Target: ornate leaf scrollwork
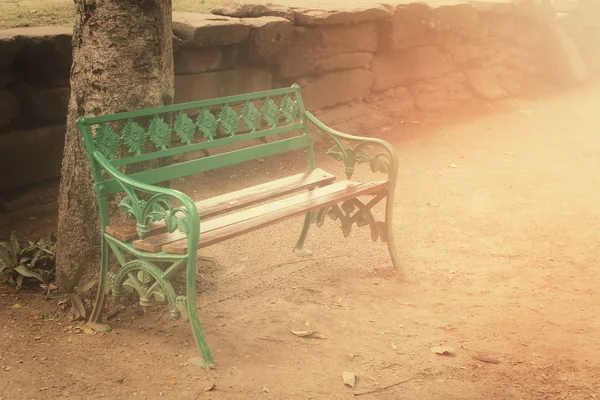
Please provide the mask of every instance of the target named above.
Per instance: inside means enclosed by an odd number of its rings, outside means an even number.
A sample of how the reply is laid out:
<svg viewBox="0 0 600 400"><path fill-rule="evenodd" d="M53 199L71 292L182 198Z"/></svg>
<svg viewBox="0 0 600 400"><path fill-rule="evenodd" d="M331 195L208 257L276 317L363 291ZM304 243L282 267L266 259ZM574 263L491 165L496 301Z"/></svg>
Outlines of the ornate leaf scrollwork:
<svg viewBox="0 0 600 400"><path fill-rule="evenodd" d="M345 146L340 142L328 150L326 154L339 161L344 162L346 176L350 180L354 172L354 168L356 164L369 163L371 170L375 172L389 173L389 169L391 164L391 156L386 153L378 153L373 155L369 152L373 148L365 144L368 142L362 142L353 147L349 146Z"/></svg>
<svg viewBox="0 0 600 400"><path fill-rule="evenodd" d="M299 115L300 111L299 107L296 101L292 100L289 96L285 96L281 102L281 112L284 116L287 122L290 124L294 123L297 119Z"/></svg>
<svg viewBox="0 0 600 400"><path fill-rule="evenodd" d="M277 127L279 120L279 109L276 104L272 99L268 99L263 102L263 105L261 111L264 121L272 128Z"/></svg>
<svg viewBox="0 0 600 400"><path fill-rule="evenodd" d="M164 218L167 229L170 233L174 232L176 230L180 230L178 231L186 236L189 231L189 226L188 228L187 218L183 217L179 217L175 215L177 210L172 210L165 214Z"/></svg>
<svg viewBox="0 0 600 400"><path fill-rule="evenodd" d="M376 221L371 211L372 207L376 205L383 197L379 197L366 205L358 199L353 199L343 202L341 206L336 204L331 206L320 209L317 213L313 221L318 227L322 226L326 217L328 217L335 221L340 220L342 232L345 238L351 234L352 227L355 223L359 227L369 225L371 232L371 238L374 242L379 239L386 241L386 227L384 222Z"/></svg>
<svg viewBox="0 0 600 400"><path fill-rule="evenodd" d="M248 101L243 105L242 110L242 118L244 122L251 131L251 132L255 132L260 126L260 113L253 103Z"/></svg>
<svg viewBox="0 0 600 400"><path fill-rule="evenodd" d="M136 212L133 205L132 200L129 196L125 196L121 201L118 206L118 209L122 210L124 212L131 218L135 218Z"/></svg>
<svg viewBox="0 0 600 400"><path fill-rule="evenodd" d="M129 196L124 197L119 204L118 208L126 213L130 218L134 218L137 222L137 231L138 235L141 239L145 238L150 229L149 223L164 221L169 233L179 230L180 233L186 235L190 232L186 209L180 208L173 208L164 195L159 194L152 197L147 201L143 200L133 199Z"/></svg>
<svg viewBox="0 0 600 400"><path fill-rule="evenodd" d="M239 117L233 108L229 105L225 105L222 109L219 118L219 122L223 127L226 133L231 136L235 136L238 130Z"/></svg>
<svg viewBox="0 0 600 400"><path fill-rule="evenodd" d="M130 153L135 153L136 155L140 155L144 149L147 135L142 127L137 123L132 120L128 120L125 124L122 131L122 136L124 144L128 147Z"/></svg>
<svg viewBox="0 0 600 400"><path fill-rule="evenodd" d="M164 208L160 205L156 203L154 203L153 205L152 203L150 210L147 215L148 220L155 222L163 220L165 217L165 212Z"/></svg>
<svg viewBox="0 0 600 400"><path fill-rule="evenodd" d="M114 298L118 300L121 294L122 289L132 292L134 291L138 293L140 300L140 304L144 307L149 307L155 302L161 302L168 301L170 310L173 316L179 316L179 311L177 305L177 297L174 289L171 284L167 279L163 279L163 273L161 269L153 263L146 260L137 259L124 264L117 274L111 273L111 285Z"/></svg>
<svg viewBox="0 0 600 400"><path fill-rule="evenodd" d="M191 144L193 140L196 128L195 123L189 117L187 114L180 112L177 116L174 123L174 130L176 134L181 140L181 142L187 144Z"/></svg>
<svg viewBox="0 0 600 400"><path fill-rule="evenodd" d="M108 159L113 159L118 152L121 140L121 137L116 133L112 127L106 124L102 124L97 130L96 134L94 138L94 147L102 154Z"/></svg>
<svg viewBox="0 0 600 400"><path fill-rule="evenodd" d="M378 153L369 160L370 167L373 173L374 172L389 173L390 169L391 162L391 156L386 153Z"/></svg>
<svg viewBox="0 0 600 400"><path fill-rule="evenodd" d="M204 138L209 140L213 140L216 133L219 121L217 119L209 109L203 109L198 115L196 124L198 128L203 134Z"/></svg>
<svg viewBox="0 0 600 400"><path fill-rule="evenodd" d="M157 149L166 150L170 140L171 136L171 129L169 126L161 117L155 116L151 121L149 126L148 135L151 141Z"/></svg>

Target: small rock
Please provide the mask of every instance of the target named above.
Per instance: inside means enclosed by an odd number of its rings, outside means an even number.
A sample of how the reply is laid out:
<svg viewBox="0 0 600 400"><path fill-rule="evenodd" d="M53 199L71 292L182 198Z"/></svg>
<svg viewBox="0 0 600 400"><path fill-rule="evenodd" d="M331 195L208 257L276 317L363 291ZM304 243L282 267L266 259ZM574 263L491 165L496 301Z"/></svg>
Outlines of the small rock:
<svg viewBox="0 0 600 400"><path fill-rule="evenodd" d="M349 386L354 389L356 384L356 379L357 377L355 373L351 372L343 372L343 381L345 385Z"/></svg>

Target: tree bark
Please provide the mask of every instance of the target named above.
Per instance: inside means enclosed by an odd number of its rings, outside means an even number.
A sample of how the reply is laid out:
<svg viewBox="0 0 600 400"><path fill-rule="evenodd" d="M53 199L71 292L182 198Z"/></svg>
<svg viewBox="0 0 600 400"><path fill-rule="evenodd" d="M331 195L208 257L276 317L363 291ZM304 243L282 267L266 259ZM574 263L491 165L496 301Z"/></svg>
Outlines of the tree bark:
<svg viewBox="0 0 600 400"><path fill-rule="evenodd" d="M81 134L77 128L76 121L79 116L94 116L172 104L174 95L174 77L172 47L172 0L75 0L76 18L73 36L73 61L70 77L71 94L67 119L67 128L62 166L59 200L57 264L57 271L64 271L72 276L74 270L80 265L85 268L87 279L100 268L100 239L99 216L88 156L83 146Z"/></svg>

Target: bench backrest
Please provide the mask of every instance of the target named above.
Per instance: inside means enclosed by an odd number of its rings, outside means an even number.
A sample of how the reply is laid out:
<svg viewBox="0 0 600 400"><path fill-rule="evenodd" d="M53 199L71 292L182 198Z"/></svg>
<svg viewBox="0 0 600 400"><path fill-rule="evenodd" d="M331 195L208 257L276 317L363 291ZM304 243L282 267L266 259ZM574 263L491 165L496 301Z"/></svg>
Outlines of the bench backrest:
<svg viewBox="0 0 600 400"><path fill-rule="evenodd" d="M102 185L102 195L106 196L120 192L121 188L114 179L102 173L104 164L108 163L122 170L130 169L125 167L144 162L163 159L192 152L205 152L205 156L178 163L165 163L156 167L129 174L130 177L144 183L153 184L261 158L304 148L308 149L309 165L313 165L312 139L305 120L305 112L299 87L295 85L289 88L280 89L195 102L178 104L156 108L94 117L79 117L78 124L91 162L95 185ZM238 148L222 151L233 144Z"/></svg>

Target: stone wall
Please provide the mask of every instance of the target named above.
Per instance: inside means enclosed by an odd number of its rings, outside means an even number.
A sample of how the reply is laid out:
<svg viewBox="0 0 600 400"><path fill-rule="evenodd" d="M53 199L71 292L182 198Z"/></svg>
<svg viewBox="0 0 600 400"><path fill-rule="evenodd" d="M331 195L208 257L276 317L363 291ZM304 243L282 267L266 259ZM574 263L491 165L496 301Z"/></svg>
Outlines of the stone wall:
<svg viewBox="0 0 600 400"><path fill-rule="evenodd" d="M287 86L295 82L301 85L307 108L312 111L333 109L348 105L378 103L398 119L405 114L442 112L478 101L491 101L519 95L533 79L543 79L570 84L585 82L589 71L600 70L600 14L595 0L565 1L558 14L547 0L521 0L515 1L429 4L422 3L387 5L382 4L309 9L294 7L230 3L210 14L175 13L173 18L176 103ZM0 31L0 172L0 211L27 205L24 201L2 201L17 192L58 179L69 90L68 81L71 58L71 27L25 28ZM343 122L345 113L338 113L338 122Z"/></svg>
<svg viewBox="0 0 600 400"><path fill-rule="evenodd" d="M587 70L591 74L597 74L600 70L600 1L594 0L577 0L564 1L557 1L556 8L557 14L556 23L567 36L573 40Z"/></svg>

